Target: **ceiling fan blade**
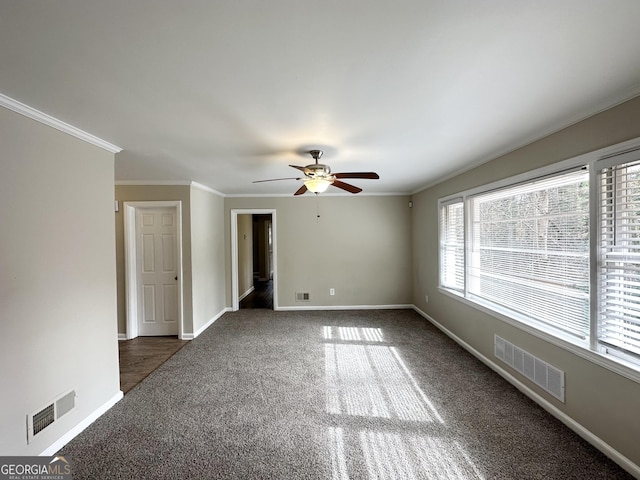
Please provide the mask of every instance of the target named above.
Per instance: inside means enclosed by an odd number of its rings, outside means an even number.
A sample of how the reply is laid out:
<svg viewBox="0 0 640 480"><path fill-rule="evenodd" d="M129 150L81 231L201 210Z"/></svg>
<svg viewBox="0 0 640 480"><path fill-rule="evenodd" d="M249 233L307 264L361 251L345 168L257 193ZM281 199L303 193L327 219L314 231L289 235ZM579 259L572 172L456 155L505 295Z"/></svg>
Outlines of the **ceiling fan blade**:
<svg viewBox="0 0 640 480"><path fill-rule="evenodd" d="M303 184L294 194L294 196L301 195L305 193L306 193L307 189L306 185Z"/></svg>
<svg viewBox="0 0 640 480"><path fill-rule="evenodd" d="M286 180L301 180L301 177L295 178L297 177L288 177L284 178L280 178L263 180L254 181L251 183L258 183L275 181Z"/></svg>
<svg viewBox="0 0 640 480"><path fill-rule="evenodd" d="M304 166L289 165L289 166L297 169L301 171L306 175L309 173L310 173L310 171L306 166L302 167Z"/></svg>
<svg viewBox="0 0 640 480"><path fill-rule="evenodd" d="M333 174L334 177L339 178L351 178L374 179L379 179L379 175L374 172L345 172L341 173L337 173Z"/></svg>
<svg viewBox="0 0 640 480"><path fill-rule="evenodd" d="M333 180L335 181L331 184L334 186L342 189L354 194L361 192L362 190L361 188L345 183L338 180Z"/></svg>

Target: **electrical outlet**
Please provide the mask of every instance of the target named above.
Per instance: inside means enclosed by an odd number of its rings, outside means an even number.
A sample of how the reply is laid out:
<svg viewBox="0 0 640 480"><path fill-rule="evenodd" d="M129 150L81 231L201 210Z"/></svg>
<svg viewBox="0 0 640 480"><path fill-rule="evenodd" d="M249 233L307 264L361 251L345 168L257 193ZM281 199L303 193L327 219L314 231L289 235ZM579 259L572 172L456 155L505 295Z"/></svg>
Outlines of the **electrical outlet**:
<svg viewBox="0 0 640 480"><path fill-rule="evenodd" d="M428 303L429 302L429 298L428 295L425 295L425 303Z"/></svg>
<svg viewBox="0 0 640 480"><path fill-rule="evenodd" d="M335 295L335 290L334 288L330 288L329 290L329 294L332 296Z"/></svg>

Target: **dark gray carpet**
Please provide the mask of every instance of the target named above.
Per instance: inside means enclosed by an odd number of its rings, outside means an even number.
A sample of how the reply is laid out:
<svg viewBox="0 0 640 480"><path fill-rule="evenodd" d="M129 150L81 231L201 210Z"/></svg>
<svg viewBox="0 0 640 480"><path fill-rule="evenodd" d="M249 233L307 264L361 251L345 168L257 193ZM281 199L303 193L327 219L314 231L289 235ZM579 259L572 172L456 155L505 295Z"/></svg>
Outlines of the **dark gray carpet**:
<svg viewBox="0 0 640 480"><path fill-rule="evenodd" d="M75 479L333 479L624 479L633 478L412 311L275 312L268 310L244 310L227 314L160 367L59 453L72 458Z"/></svg>

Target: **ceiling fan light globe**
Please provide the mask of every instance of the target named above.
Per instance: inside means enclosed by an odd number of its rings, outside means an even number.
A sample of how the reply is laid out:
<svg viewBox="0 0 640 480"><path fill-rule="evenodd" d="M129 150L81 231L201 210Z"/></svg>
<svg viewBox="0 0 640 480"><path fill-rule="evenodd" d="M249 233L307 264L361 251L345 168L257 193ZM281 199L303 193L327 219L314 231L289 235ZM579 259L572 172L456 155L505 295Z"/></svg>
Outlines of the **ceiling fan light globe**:
<svg viewBox="0 0 640 480"><path fill-rule="evenodd" d="M304 183L308 190L314 193L322 193L326 191L329 186L332 182L329 180L321 178L313 178L305 181Z"/></svg>

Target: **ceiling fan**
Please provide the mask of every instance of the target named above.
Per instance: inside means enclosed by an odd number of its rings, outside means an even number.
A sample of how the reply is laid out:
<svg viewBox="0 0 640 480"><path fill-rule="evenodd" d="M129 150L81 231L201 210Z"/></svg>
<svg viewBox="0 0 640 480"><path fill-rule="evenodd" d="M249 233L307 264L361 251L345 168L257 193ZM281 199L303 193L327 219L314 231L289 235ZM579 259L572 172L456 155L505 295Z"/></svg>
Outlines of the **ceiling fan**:
<svg viewBox="0 0 640 480"><path fill-rule="evenodd" d="M251 183L257 183L284 180L304 180L303 184L293 195L301 195L309 191L318 194L326 191L330 184L353 194L360 193L362 189L353 185L343 182L339 179L351 178L364 179L379 179L379 175L374 172L354 172L332 173L329 165L317 163L323 154L323 150L310 150L309 153L316 163L305 166L288 165L303 172L304 177L290 177L255 181Z"/></svg>

